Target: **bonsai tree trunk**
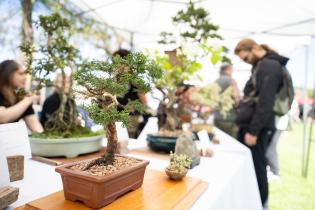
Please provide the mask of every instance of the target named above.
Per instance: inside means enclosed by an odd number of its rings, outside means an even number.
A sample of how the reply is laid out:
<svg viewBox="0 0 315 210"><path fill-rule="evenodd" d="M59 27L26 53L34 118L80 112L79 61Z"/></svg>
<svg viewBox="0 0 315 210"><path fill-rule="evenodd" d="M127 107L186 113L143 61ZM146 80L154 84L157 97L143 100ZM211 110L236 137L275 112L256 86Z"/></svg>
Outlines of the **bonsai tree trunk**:
<svg viewBox="0 0 315 210"><path fill-rule="evenodd" d="M115 122L112 122L105 126L104 127L105 131L106 129L107 140L108 140L107 144L106 153L100 158L96 159L92 161L86 166L84 170L88 170L90 168L95 165L112 165L115 159L115 154L117 150L118 142L117 132Z"/></svg>
<svg viewBox="0 0 315 210"><path fill-rule="evenodd" d="M106 126L106 130L107 140L108 140L107 145L106 154L103 156L107 158L107 162L111 162L111 164L114 160L114 156L117 151L118 140L116 126L114 122L112 122Z"/></svg>

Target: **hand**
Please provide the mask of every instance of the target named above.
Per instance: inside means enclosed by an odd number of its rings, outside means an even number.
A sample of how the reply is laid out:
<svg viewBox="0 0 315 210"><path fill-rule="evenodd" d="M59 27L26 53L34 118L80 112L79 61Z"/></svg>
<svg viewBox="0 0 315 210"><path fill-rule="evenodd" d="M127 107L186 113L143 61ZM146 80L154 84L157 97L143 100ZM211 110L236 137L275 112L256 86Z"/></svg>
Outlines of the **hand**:
<svg viewBox="0 0 315 210"><path fill-rule="evenodd" d="M244 141L245 139L245 144L249 145L247 146L252 146L256 145L257 141L257 137L250 134L251 133L247 133L246 132L245 137Z"/></svg>
<svg viewBox="0 0 315 210"><path fill-rule="evenodd" d="M32 104L38 104L40 100L40 96L38 95L30 95L32 96L27 96L26 98L29 102L30 104L34 103Z"/></svg>

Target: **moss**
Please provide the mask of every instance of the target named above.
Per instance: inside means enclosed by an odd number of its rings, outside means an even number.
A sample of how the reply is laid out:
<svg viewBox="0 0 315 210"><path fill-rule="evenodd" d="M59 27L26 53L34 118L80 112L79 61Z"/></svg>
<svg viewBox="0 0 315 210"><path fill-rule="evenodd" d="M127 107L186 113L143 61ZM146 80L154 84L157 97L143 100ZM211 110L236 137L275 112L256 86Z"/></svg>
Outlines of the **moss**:
<svg viewBox="0 0 315 210"><path fill-rule="evenodd" d="M79 128L81 129L77 129L71 132L60 133L58 132L46 132L42 133L32 134L31 137L39 138L43 138L47 139L48 138L52 139L65 138L74 138L85 137L89 137L101 135L105 135L104 129L96 132L92 132L90 129L86 128Z"/></svg>

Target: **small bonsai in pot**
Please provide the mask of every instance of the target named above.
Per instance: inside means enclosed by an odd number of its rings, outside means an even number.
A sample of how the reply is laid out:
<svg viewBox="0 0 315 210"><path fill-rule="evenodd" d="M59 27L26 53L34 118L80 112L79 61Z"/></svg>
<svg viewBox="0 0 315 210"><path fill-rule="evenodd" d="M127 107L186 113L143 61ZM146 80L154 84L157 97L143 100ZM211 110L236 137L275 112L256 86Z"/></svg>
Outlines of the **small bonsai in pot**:
<svg viewBox="0 0 315 210"><path fill-rule="evenodd" d="M145 161L118 155L116 154L118 141L115 122L120 121L127 127L130 112L143 110L143 105L138 101L131 101L123 107L117 100L117 97L125 94L130 84L137 88L137 91L146 92L150 90L153 80L161 76L161 70L158 65L147 57L140 53L131 53L123 58L116 56L110 61L89 61L83 62L75 73L74 77L79 86L77 91L85 97L87 102L85 108L95 122L104 126L107 137L107 144L106 153L96 159L68 165L55 169L62 175L65 197L70 200L80 200L86 205L93 208L99 208L108 204L124 193L138 188L142 185L145 169L149 162ZM83 185L79 188L78 181ZM90 191L85 188L89 186Z"/></svg>
<svg viewBox="0 0 315 210"><path fill-rule="evenodd" d="M192 161L190 157L186 155L182 154L179 155L171 152L170 155L170 165L165 168L165 171L168 177L173 180L181 180L187 173Z"/></svg>

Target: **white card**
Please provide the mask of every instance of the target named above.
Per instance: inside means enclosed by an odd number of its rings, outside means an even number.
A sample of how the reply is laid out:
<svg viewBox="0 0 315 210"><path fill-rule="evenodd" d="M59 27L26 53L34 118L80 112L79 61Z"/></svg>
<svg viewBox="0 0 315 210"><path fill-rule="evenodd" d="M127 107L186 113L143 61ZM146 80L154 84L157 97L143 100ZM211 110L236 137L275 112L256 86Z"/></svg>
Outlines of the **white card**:
<svg viewBox="0 0 315 210"><path fill-rule="evenodd" d="M128 140L129 138L129 136L128 131L126 127L123 127L123 126L122 122L116 122L117 135L118 140Z"/></svg>
<svg viewBox="0 0 315 210"><path fill-rule="evenodd" d="M30 146L27 129L25 123L23 122L19 122L15 123L11 123L5 124L0 125L0 154L5 156L18 155L24 155L24 158L27 159L31 158L31 151Z"/></svg>
<svg viewBox="0 0 315 210"><path fill-rule="evenodd" d="M207 148L211 147L210 139L206 130L202 130L197 133L197 134L201 143L202 148Z"/></svg>
<svg viewBox="0 0 315 210"><path fill-rule="evenodd" d="M8 167L6 157L3 153L0 153L0 190L2 187L9 186L10 182Z"/></svg>

